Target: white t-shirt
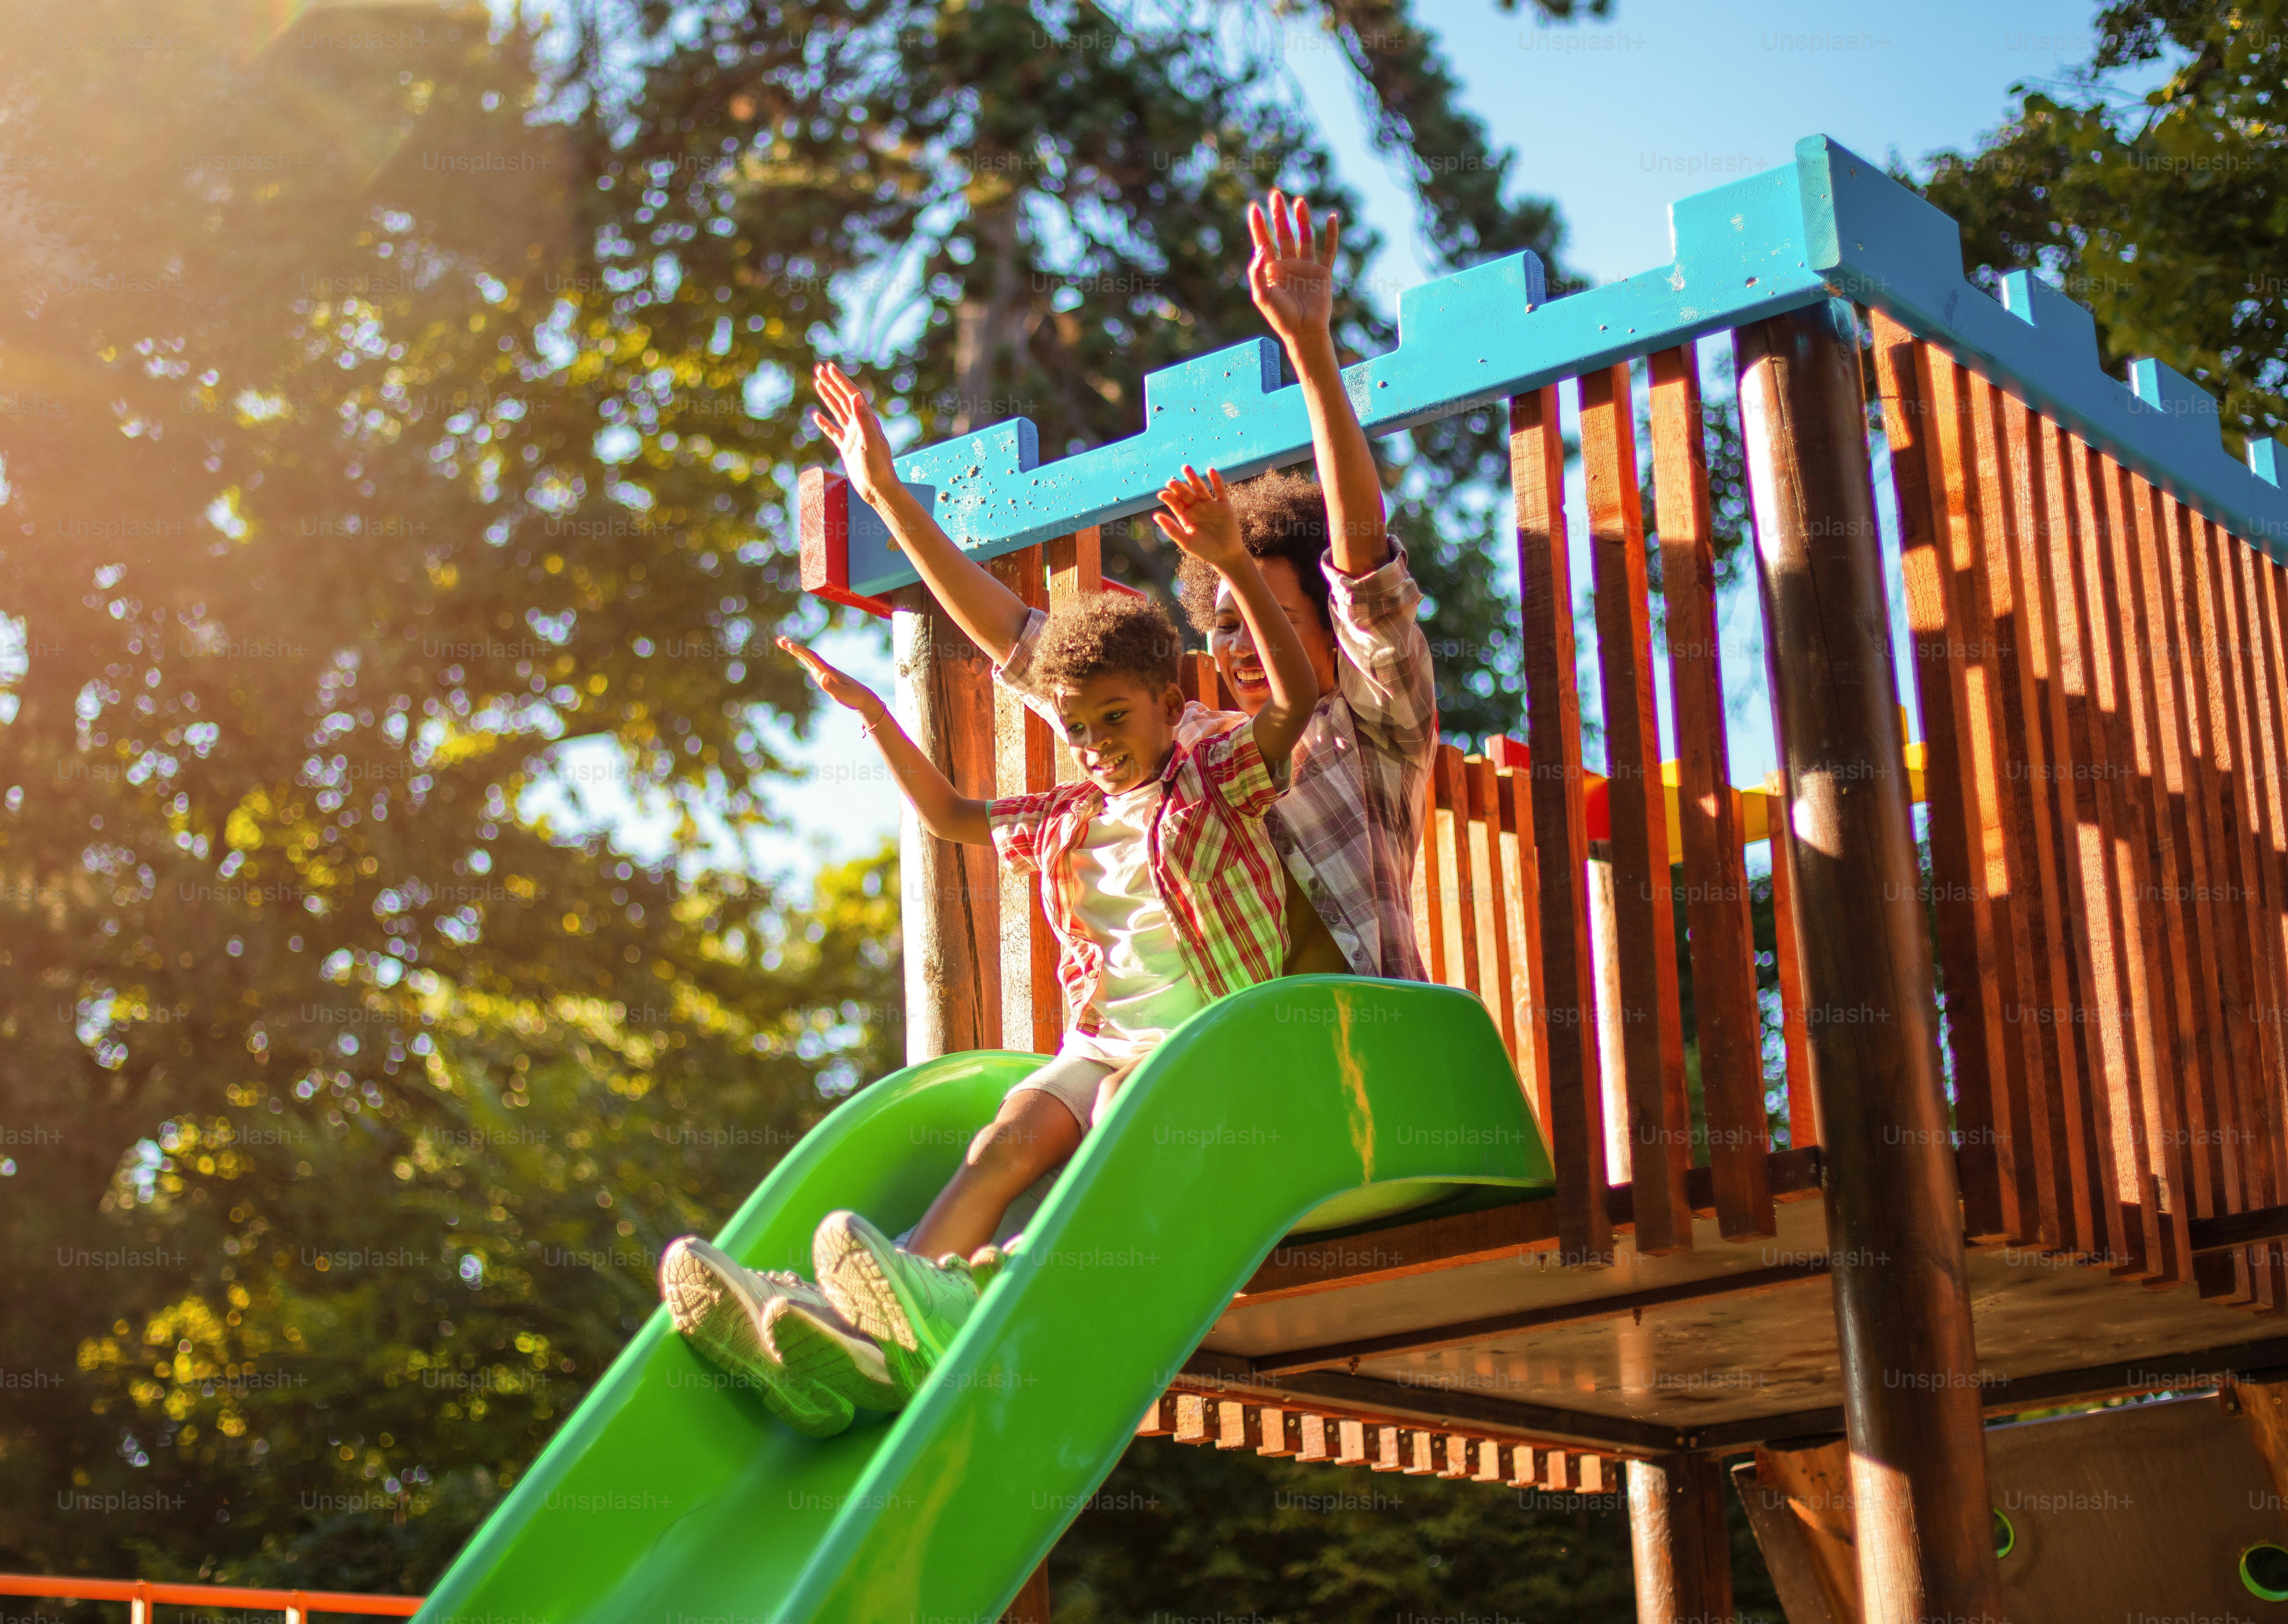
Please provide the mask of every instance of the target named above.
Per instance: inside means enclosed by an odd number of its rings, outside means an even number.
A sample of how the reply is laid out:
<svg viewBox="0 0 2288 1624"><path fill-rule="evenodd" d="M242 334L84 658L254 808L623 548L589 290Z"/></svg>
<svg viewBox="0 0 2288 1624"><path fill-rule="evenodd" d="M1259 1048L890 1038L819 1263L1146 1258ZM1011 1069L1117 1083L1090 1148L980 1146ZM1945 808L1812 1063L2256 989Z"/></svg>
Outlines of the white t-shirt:
<svg viewBox="0 0 2288 1624"><path fill-rule="evenodd" d="M1140 1057L1206 1003L1186 966L1173 927L1150 872L1148 834L1164 788L1156 780L1117 796L1108 796L1071 856L1080 892L1076 911L1092 939L1106 949L1105 972L1098 1002L1104 1018L1098 1035L1067 1033L1059 1052L1118 1066Z"/></svg>

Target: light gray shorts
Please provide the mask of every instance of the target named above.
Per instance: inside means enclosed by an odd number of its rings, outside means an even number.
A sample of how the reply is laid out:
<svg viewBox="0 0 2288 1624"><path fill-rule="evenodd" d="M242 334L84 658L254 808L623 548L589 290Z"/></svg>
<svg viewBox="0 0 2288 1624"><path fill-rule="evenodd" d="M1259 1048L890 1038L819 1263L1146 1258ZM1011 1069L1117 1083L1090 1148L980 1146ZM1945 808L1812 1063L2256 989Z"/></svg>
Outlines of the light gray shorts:
<svg viewBox="0 0 2288 1624"><path fill-rule="evenodd" d="M1116 1069L1112 1066L1083 1058L1061 1055L1049 1059L1045 1064L1013 1084L1005 1096L1005 1100L1026 1090L1035 1090L1049 1094L1069 1109L1084 1133L1093 1123L1100 1082Z"/></svg>

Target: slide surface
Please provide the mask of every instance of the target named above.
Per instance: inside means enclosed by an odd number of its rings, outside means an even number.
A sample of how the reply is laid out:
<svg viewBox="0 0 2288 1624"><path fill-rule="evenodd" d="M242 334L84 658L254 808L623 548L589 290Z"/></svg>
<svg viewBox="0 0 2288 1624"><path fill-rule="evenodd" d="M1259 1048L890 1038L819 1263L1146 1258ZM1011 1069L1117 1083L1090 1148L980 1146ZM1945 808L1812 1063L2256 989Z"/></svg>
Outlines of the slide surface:
<svg viewBox="0 0 2288 1624"><path fill-rule="evenodd" d="M655 1312L431 1592L419 1624L781 1624L995 1619L1126 1449L1140 1418L1275 1243L1323 1202L1402 1181L1544 1185L1550 1161L1494 1026L1475 996L1443 986L1313 976L1268 982L1217 1003L1182 1026L1137 1071L1035 1217L1013 1263L991 1285L929 1387L896 1417L869 1415L838 1438L799 1438L690 1351ZM1009 1085L1041 1058L990 1051L952 1055L892 1074L837 1108L775 1168L717 1240L751 1267L809 1269L809 1238L827 1212L847 1206L896 1233L918 1219Z"/></svg>

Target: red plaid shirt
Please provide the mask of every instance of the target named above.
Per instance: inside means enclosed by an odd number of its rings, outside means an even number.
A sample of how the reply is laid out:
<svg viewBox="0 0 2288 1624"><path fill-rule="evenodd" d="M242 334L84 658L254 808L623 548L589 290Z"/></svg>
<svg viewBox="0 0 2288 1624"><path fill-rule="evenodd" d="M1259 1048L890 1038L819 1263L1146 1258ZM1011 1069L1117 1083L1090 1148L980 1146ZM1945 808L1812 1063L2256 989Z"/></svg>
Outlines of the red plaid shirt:
<svg viewBox="0 0 2288 1624"><path fill-rule="evenodd" d="M1264 815L1285 790L1285 764L1275 779L1255 744L1251 724L1176 746L1160 777L1161 796L1148 829L1150 871L1175 932L1186 967L1204 996L1213 1000L1277 976L1285 951L1283 874ZM1018 873L1038 872L1044 913L1061 946L1058 970L1070 1028L1091 1036L1100 1031L1105 954L1077 915L1080 889L1072 856L1104 802L1103 791L1083 781L1038 794L995 799L989 809L993 839L1003 862Z"/></svg>

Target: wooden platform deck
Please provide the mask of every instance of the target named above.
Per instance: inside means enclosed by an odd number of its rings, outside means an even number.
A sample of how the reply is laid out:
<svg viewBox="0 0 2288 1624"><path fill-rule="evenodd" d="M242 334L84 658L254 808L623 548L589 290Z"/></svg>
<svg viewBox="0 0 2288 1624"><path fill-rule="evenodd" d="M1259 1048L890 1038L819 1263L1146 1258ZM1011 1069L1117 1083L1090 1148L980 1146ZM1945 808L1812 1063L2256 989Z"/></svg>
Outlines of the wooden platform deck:
<svg viewBox="0 0 2288 1624"><path fill-rule="evenodd" d="M1568 1268L1558 1260L1553 1202L1544 1199L1299 1240L1278 1248L1217 1323L1176 1385L1224 1398L1382 1419L1429 1431L1465 1430L1629 1456L1688 1449L1720 1453L1843 1428L1825 1199L1818 1189L1815 1150L1772 1156L1778 1234L1736 1244L1722 1240L1704 1189L1695 1190L1694 1248L1649 1257L1636 1251L1624 1187L1613 1191L1617 1248L1611 1268ZM2109 1393L2214 1386L2229 1375L2288 1365L2288 1322L2220 1299L2154 1288L2073 1256L1994 1242L1968 1248L1982 1408L2004 1415Z"/></svg>

